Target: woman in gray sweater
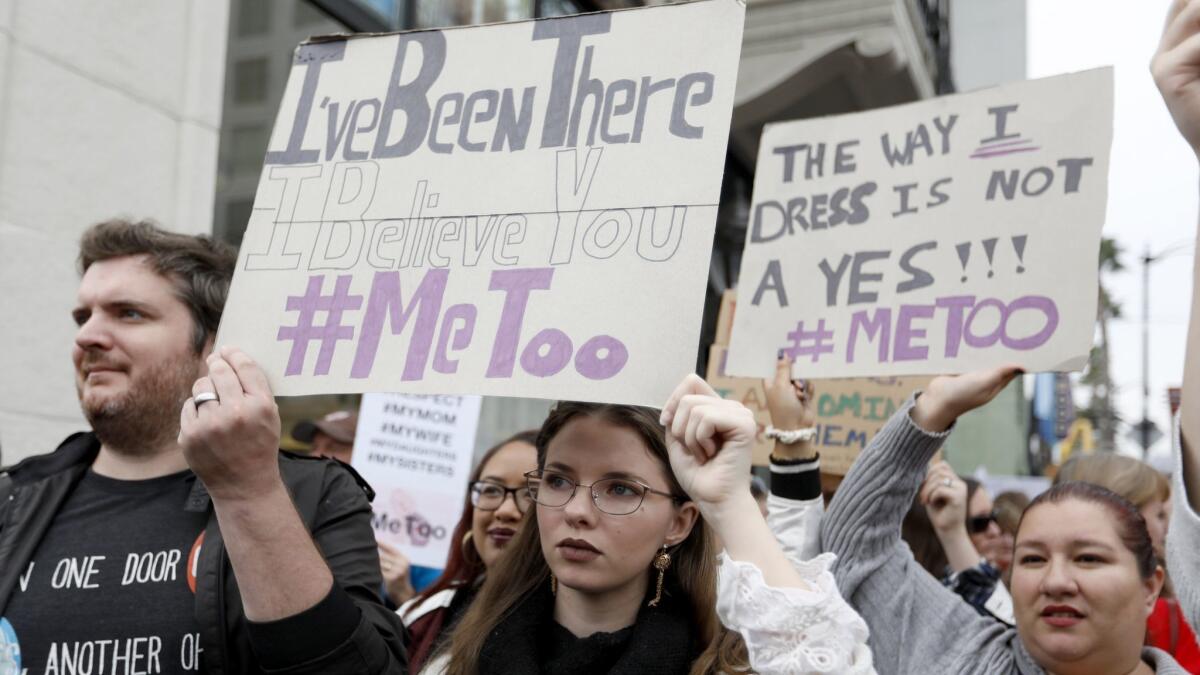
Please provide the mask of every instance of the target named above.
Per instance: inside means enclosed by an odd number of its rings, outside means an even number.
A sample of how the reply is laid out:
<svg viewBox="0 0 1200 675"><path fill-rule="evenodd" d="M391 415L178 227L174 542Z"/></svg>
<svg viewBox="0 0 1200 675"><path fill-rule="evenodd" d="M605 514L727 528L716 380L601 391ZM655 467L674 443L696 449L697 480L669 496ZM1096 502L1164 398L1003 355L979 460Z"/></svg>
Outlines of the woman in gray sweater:
<svg viewBox="0 0 1200 675"><path fill-rule="evenodd" d="M1149 555L1149 536L1137 511L1115 495L1060 494L1031 505L1016 536L1012 588L1017 627L1013 629L979 615L919 566L900 537L901 520L925 476L925 469L958 416L990 400L1021 372L1016 366L933 380L926 391L900 409L867 447L841 485L821 526L822 547L838 556L834 570L841 593L868 623L875 665L880 674L926 674L1183 675L1184 671L1164 652L1142 648L1145 621L1161 586L1162 572Z"/></svg>

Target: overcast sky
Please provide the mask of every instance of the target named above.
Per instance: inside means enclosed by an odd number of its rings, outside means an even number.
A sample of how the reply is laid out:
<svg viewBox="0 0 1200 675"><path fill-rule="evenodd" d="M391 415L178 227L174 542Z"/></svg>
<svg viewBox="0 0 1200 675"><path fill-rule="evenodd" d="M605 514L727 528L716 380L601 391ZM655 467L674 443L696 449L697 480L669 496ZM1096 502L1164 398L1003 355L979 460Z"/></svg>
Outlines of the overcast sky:
<svg viewBox="0 0 1200 675"><path fill-rule="evenodd" d="M1175 129L1150 76L1147 65L1155 49L1169 2L1165 0L1122 2L1115 0L1028 0L1028 76L1034 78L1108 65L1115 66L1115 127L1105 236L1116 238L1125 251L1126 271L1104 280L1123 308L1124 318L1111 327L1114 378L1120 390L1119 411L1126 421L1135 421L1141 417L1141 255L1147 244L1154 253L1196 238L1198 181L1196 160ZM1166 389L1181 382L1190 292L1192 256L1189 248L1150 266L1150 414L1163 430L1169 429ZM1162 441L1151 452L1159 457L1169 449ZM1138 445L1124 441L1131 452Z"/></svg>

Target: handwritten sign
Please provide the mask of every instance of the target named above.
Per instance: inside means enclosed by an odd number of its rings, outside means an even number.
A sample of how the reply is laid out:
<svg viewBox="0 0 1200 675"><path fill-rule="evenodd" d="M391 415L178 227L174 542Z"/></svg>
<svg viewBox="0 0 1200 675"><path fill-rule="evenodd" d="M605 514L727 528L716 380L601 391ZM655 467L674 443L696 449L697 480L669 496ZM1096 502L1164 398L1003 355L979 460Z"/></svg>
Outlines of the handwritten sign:
<svg viewBox="0 0 1200 675"><path fill-rule="evenodd" d="M299 46L271 142L218 339L242 346L264 366L276 394L387 391L565 398L660 405L695 362L689 346L697 343L734 92L744 7L734 0L709 0L695 3L506 24L318 41Z"/></svg>
<svg viewBox="0 0 1200 675"><path fill-rule="evenodd" d="M1111 69L1101 69L856 114L767 126L761 142L728 364L729 373L751 376L769 376L779 349L787 350L804 378L951 373L1015 361L1032 370L1078 370L1084 364L1092 342L1097 300L1097 256L1106 203L1113 100Z"/></svg>
<svg viewBox="0 0 1200 675"><path fill-rule="evenodd" d="M826 474L845 475L861 451L890 417L914 391L926 387L930 378L919 377L853 378L810 381L816 395L817 433L814 443L821 457L821 471ZM728 290L723 294L717 322L717 342L710 347L707 380L721 397L741 402L754 412L758 429L752 460L755 465L766 466L775 443L763 435L766 427L771 421L762 378L732 377L725 370L728 346L721 343L736 315L736 291Z"/></svg>
<svg viewBox="0 0 1200 675"><path fill-rule="evenodd" d="M437 568L444 567L451 544L450 537L461 514L472 464L473 450L481 403L479 396L424 396L393 394L368 394L363 397L351 463L377 492L373 507L372 523L378 539L395 546L415 565Z"/></svg>

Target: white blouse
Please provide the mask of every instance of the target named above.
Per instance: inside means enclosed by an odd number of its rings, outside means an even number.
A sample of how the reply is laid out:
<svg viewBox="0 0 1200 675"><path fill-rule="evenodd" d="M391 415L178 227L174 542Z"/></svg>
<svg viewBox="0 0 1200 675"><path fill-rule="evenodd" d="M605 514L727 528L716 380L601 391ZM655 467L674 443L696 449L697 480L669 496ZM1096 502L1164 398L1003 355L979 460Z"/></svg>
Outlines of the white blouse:
<svg viewBox="0 0 1200 675"><path fill-rule="evenodd" d="M777 588L767 585L760 570L750 563L733 560L721 553L717 608L719 617L727 627L740 633L746 643L752 668L761 675L801 675L834 673L852 675L874 674L866 623L840 595L830 568L835 558L831 553L819 554L818 536L824 505L821 498L804 501L784 499L770 494L768 524L797 571L813 590L794 588Z"/></svg>

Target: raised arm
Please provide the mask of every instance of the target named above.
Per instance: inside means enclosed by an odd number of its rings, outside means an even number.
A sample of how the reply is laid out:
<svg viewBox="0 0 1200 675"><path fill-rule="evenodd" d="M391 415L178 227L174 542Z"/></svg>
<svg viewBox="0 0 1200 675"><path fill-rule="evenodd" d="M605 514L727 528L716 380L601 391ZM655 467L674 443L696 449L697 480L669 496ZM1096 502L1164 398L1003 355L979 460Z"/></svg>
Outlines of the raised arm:
<svg viewBox="0 0 1200 675"><path fill-rule="evenodd" d="M1161 42L1151 64L1152 73L1178 129L1196 154L1200 158L1200 1L1175 0L1170 8ZM1200 286L1200 247L1194 259L1193 290L1185 357L1181 407L1183 477L1192 511L1200 511L1200 293L1195 292Z"/></svg>
<svg viewBox="0 0 1200 675"><path fill-rule="evenodd" d="M1167 540L1168 563L1184 614L1193 626L1200 625L1200 512L1200 247L1194 255L1192 299L1185 357L1180 418L1180 437L1174 445L1176 460L1173 481L1173 514ZM1175 0L1170 7L1159 47L1151 63L1151 71L1177 127L1196 155L1200 158L1200 1Z"/></svg>
<svg viewBox="0 0 1200 675"><path fill-rule="evenodd" d="M722 399L699 377L691 374L678 386L663 409L662 418L667 428L667 441L673 471L680 483L696 503L707 523L721 539L730 558L751 563L758 567L769 585L811 589L811 585L796 572L771 533L749 490L751 452L757 429L752 413L738 402Z"/></svg>
<svg viewBox="0 0 1200 675"><path fill-rule="evenodd" d="M798 565L814 558L820 553L819 532L824 506L821 489L819 458L812 438L776 438L770 458L771 479L767 523L793 564ZM811 381L792 379L792 359L781 353L776 365L775 377L763 381L766 402L772 426L786 434L812 428L816 425L815 394Z"/></svg>
<svg viewBox="0 0 1200 675"><path fill-rule="evenodd" d="M337 672L402 673L406 668L398 617L384 608L378 596L381 581L377 551L369 522L370 506L362 492L353 488L349 473L339 467L321 499L321 513L311 533L298 513L278 465L279 417L265 375L245 353L226 348L208 358L209 375L198 380L192 393L215 392L219 399L196 406L192 398L185 402L181 414L180 442L189 465L206 486L237 581L251 641L264 668L281 673Z"/></svg>
<svg viewBox="0 0 1200 675"><path fill-rule="evenodd" d="M833 672L857 675L874 673L865 624L841 598L829 569L830 556L793 566L767 526L749 490L750 458L757 428L752 413L738 402L720 399L704 381L691 374L678 387L664 407L662 420L667 427L667 441L673 472L726 547L721 562L717 609L723 624L743 635L754 671L763 675L802 675Z"/></svg>
<svg viewBox="0 0 1200 675"><path fill-rule="evenodd" d="M822 523L822 547L838 556L833 570L843 595L868 623L876 666L882 672L964 672L963 667L977 659L1007 659L1006 628L1000 623L982 617L918 565L900 536L901 522L926 475L926 468L957 416L992 399L1020 370L1013 367L932 380L927 391L900 409L866 447L839 488Z"/></svg>

